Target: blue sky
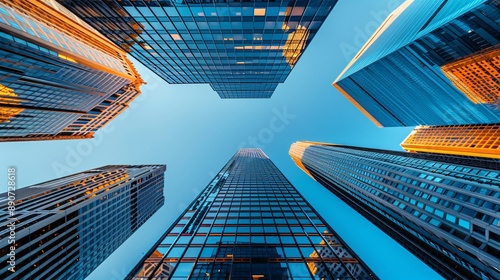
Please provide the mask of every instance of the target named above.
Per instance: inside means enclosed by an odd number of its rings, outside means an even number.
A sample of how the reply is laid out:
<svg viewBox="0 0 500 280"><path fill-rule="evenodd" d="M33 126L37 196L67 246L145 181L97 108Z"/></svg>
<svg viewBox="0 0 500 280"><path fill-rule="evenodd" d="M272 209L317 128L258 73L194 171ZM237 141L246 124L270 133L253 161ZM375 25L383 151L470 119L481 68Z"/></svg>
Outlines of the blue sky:
<svg viewBox="0 0 500 280"><path fill-rule="evenodd" d="M441 279L441 277L296 167L288 155L289 146L297 140L306 140L398 150L400 144L412 128L377 128L330 85L385 17L402 0L340 0L284 84L280 84L271 99L253 100L223 100L207 85L168 85L135 60L135 65L148 84L142 87L143 94L132 103L129 109L96 135L96 139L88 140L5 143L0 144L2 181L9 166L17 167L18 185L22 187L108 164L167 164L165 187L165 205L92 274L87 279L122 279L236 151L240 147L261 147L286 176L350 246L382 279Z"/></svg>

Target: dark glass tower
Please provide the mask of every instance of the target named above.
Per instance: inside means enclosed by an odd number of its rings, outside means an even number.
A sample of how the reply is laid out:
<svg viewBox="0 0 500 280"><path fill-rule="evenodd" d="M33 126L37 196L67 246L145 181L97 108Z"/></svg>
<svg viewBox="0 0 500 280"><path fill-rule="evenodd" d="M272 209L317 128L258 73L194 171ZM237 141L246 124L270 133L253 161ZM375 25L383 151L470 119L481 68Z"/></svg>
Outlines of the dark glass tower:
<svg viewBox="0 0 500 280"><path fill-rule="evenodd" d="M378 279L370 270L323 220L260 149L240 149L170 228L130 274L128 279L188 279L237 280L260 279Z"/></svg>
<svg viewBox="0 0 500 280"><path fill-rule="evenodd" d="M13 194L4 193L0 194L0 219L2 226L0 230L0 260L3 268L0 272L0 279L84 279L150 217L164 204L163 192L165 165L121 165L119 166L108 166L86 171L28 187L15 190L15 208L13 217L7 210ZM4 226L15 220L15 273L7 270L11 249L9 244L11 228Z"/></svg>
<svg viewBox="0 0 500 280"><path fill-rule="evenodd" d="M310 142L297 142L292 145L290 152L292 158L301 169L323 185L411 252L447 279L500 279L500 164L498 160L421 153L417 154Z"/></svg>
<svg viewBox="0 0 500 280"><path fill-rule="evenodd" d="M269 98L277 86L285 80L337 1L333 0L238 1L232 0L226 1L208 0L204 1L144 0L135 1L99 0L57 0L62 4L100 32L111 39L167 82L179 84L208 83L223 98Z"/></svg>
<svg viewBox="0 0 500 280"><path fill-rule="evenodd" d="M500 41L500 2L492 0L484 1L457 1L433 0L431 1L414 1L403 10L391 15L396 20L383 26L356 57L334 83L334 86L378 126L453 125L496 123L500 122L498 75L499 69L498 48ZM466 78L461 76L465 73Z"/></svg>

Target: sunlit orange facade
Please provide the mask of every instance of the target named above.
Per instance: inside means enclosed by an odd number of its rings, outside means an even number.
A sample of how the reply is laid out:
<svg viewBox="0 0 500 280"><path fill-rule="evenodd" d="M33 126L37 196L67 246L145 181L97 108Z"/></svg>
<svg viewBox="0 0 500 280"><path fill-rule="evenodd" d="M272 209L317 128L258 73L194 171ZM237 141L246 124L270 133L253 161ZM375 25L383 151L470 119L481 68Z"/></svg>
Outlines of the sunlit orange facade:
<svg viewBox="0 0 500 280"><path fill-rule="evenodd" d="M405 140L401 143L401 147L408 152L422 152L429 153L450 154L468 156L492 158L500 158L500 124L486 124L482 125L469 125L447 126L419 126L415 128Z"/></svg>
<svg viewBox="0 0 500 280"><path fill-rule="evenodd" d="M447 64L440 68L444 73L456 87L466 95L473 103L478 104L482 103L487 104L495 104L499 102L500 98L500 44L485 51L478 52L459 60Z"/></svg>
<svg viewBox="0 0 500 280"><path fill-rule="evenodd" d="M44 140L83 139L92 138L95 132L107 124L127 108L129 103L140 94L139 87L144 83L125 51L54 0L25 1L21 0L0 0L0 22L6 23L0 27L0 55L9 59L0 60L0 97L0 142Z"/></svg>

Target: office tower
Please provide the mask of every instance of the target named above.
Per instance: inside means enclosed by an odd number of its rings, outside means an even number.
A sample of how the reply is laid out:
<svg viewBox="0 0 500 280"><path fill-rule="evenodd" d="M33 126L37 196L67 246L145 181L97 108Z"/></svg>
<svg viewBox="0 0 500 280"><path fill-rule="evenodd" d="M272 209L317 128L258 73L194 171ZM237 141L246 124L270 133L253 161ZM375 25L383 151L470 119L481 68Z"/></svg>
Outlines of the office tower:
<svg viewBox="0 0 500 280"><path fill-rule="evenodd" d="M485 124L483 125L438 126L417 126L401 144L401 147L408 152L427 153L433 153L457 155L478 157L495 158L500 159L500 124Z"/></svg>
<svg viewBox="0 0 500 280"><path fill-rule="evenodd" d="M78 173L39 184L15 190L14 195L10 193L0 194L1 218L0 240L1 248L0 260L4 269L0 272L0 279L84 279L102 262L158 210L164 203L163 193L165 165L119 165L117 166L107 166ZM8 269L11 252L10 242L11 228L4 226L15 220L15 248L14 273ZM14 217L7 211L10 200L15 202Z"/></svg>
<svg viewBox="0 0 500 280"><path fill-rule="evenodd" d="M459 156L401 152L310 142L295 142L290 149L290 155L300 168L381 229L446 279L500 279L500 190L500 161Z"/></svg>
<svg viewBox="0 0 500 280"><path fill-rule="evenodd" d="M18 141L91 138L96 130L102 127L123 110L139 93L139 86L143 83L124 51L55 1L0 0L0 98L0 141Z"/></svg>
<svg viewBox="0 0 500 280"><path fill-rule="evenodd" d="M179 218L164 234L157 243L132 271L126 279L213 279L246 279L378 279L297 191L272 162L260 149L240 149L229 161Z"/></svg>
<svg viewBox="0 0 500 280"><path fill-rule="evenodd" d="M207 83L223 98L270 98L279 83L282 84L338 0L313 0L309 1L297 0L275 1L187 1L155 0L148 1L84 0L57 0L63 5L126 50L168 83L181 84Z"/></svg>
<svg viewBox="0 0 500 280"><path fill-rule="evenodd" d="M500 105L500 44L472 54L468 56L449 63L442 66L442 71L451 82L469 98L471 102L476 103L492 104L496 107ZM498 110L499 108L493 108Z"/></svg>
<svg viewBox="0 0 500 280"><path fill-rule="evenodd" d="M416 1L407 0L392 13L362 48L334 82L333 86L378 126L451 125L500 123L500 113L498 106L498 85L498 66L496 49L500 43L500 29L498 25L500 18L500 2L495 0L461 1L430 0ZM466 78L458 73L468 73ZM469 87L474 84L474 89Z"/></svg>

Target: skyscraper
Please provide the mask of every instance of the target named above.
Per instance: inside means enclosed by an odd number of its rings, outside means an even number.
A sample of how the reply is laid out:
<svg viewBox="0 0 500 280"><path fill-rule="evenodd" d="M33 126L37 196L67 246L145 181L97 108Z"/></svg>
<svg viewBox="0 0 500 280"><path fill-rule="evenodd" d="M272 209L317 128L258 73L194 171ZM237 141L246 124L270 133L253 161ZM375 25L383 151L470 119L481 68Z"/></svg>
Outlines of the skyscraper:
<svg viewBox="0 0 500 280"><path fill-rule="evenodd" d="M408 0L392 13L368 41L335 81L333 85L360 110L378 126L449 125L500 123L500 112L492 85L498 82L498 67L493 49L497 48L500 43L500 29L497 23L500 18L500 2L492 0L470 1L460 1L430 0L416 1ZM489 93L478 91L479 87L490 87ZM476 84L473 94L464 84L471 85ZM465 71L469 77L465 80L459 73ZM468 65L466 69L477 66L467 71L462 68Z"/></svg>
<svg viewBox="0 0 500 280"><path fill-rule="evenodd" d="M300 168L385 232L420 259L447 279L500 279L500 189L500 162L496 160L446 155L410 153L310 142L297 142L290 147L290 155Z"/></svg>
<svg viewBox="0 0 500 280"><path fill-rule="evenodd" d="M115 117L133 99L139 94L139 86L143 83L125 52L55 1L42 1L0 0L0 141L10 141L91 138L94 132Z"/></svg>
<svg viewBox="0 0 500 280"><path fill-rule="evenodd" d="M378 279L297 191L263 152L259 149L241 149L235 154L210 183L160 239L157 243L129 275L128 279L239 279Z"/></svg>
<svg viewBox="0 0 500 280"><path fill-rule="evenodd" d="M469 98L474 103L479 103L492 104L500 106L500 44L477 52L442 66L442 70L451 82Z"/></svg>
<svg viewBox="0 0 500 280"><path fill-rule="evenodd" d="M0 279L83 279L87 276L164 204L163 192L165 165L121 165L119 166L107 166L78 173L43 183L16 190L14 196L10 193L0 193L0 219L2 226L0 230L1 253L0 260L5 268L11 258L11 251L14 251L14 272L3 268L0 274ZM8 209L9 201L15 201L15 206L12 216ZM11 234L14 230L15 250L11 250ZM4 226L15 220L15 229Z"/></svg>
<svg viewBox="0 0 500 280"><path fill-rule="evenodd" d="M63 5L130 53L168 83L182 84L207 83L223 98L269 98L279 83L282 84L338 0L243 1L193 1L153 0L149 1L83 0L58 0Z"/></svg>
<svg viewBox="0 0 500 280"><path fill-rule="evenodd" d="M401 144L401 147L408 152L436 153L468 156L492 158L500 158L500 124L486 124L482 125L439 126L419 126L415 128Z"/></svg>

